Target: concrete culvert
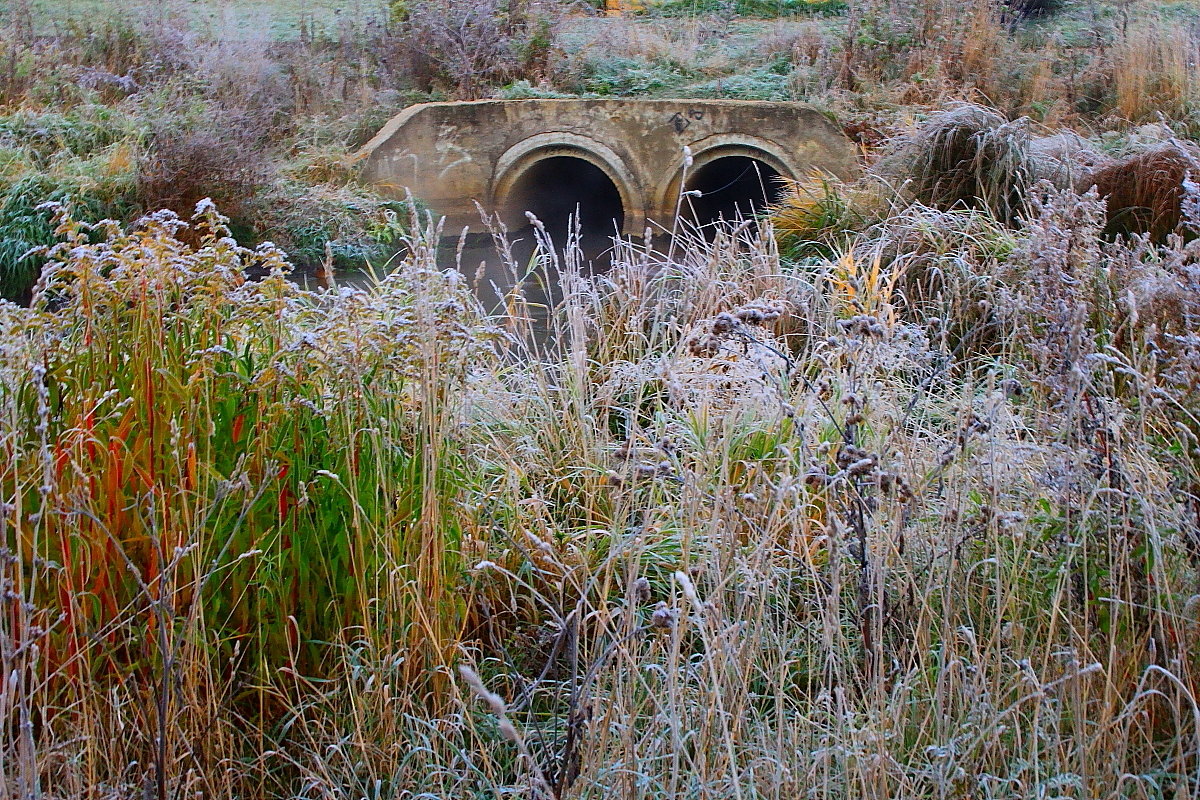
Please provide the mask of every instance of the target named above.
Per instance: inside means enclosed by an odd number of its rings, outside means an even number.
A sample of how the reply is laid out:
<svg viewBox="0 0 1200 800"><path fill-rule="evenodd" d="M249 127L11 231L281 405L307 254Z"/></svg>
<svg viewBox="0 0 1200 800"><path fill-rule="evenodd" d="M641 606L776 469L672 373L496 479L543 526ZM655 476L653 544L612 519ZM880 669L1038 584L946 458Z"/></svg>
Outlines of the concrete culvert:
<svg viewBox="0 0 1200 800"><path fill-rule="evenodd" d="M588 254L607 247L610 238L623 229L625 212L619 190L604 171L584 159L571 156L553 156L535 162L518 177L504 202L505 216L513 229L526 227L525 212L531 212L544 223L556 246L561 248L566 242L571 217L578 213L581 221L584 250Z"/></svg>
<svg viewBox="0 0 1200 800"><path fill-rule="evenodd" d="M689 192L700 192L699 196L689 195L684 198L683 214L699 225L705 226L720 220L749 219L759 214L769 205L779 200L784 191L780 173L768 164L750 156L731 156L718 158L699 167L689 176L684 188Z"/></svg>

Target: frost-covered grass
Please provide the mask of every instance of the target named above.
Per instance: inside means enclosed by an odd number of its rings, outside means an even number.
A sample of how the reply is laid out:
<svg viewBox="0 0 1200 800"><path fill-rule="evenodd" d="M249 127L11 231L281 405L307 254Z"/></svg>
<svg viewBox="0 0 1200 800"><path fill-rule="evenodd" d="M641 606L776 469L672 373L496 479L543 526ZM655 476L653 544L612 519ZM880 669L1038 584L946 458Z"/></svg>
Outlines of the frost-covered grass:
<svg viewBox="0 0 1200 800"><path fill-rule="evenodd" d="M916 261L881 246L878 226L801 267L780 261L769 227L729 229L712 241L679 239L668 255L626 242L606 275L584 278L571 251L540 263L564 291L545 332L518 291L501 317L485 318L456 272L438 272L430 248L437 231L417 223L398 271L372 287L308 293L290 285L281 253L238 249L209 206L187 228L167 214L89 234L68 219L31 308L0 306L0 532L4 533L2 651L6 680L0 782L15 797L713 797L1192 797L1200 793L1197 711L1200 648L1195 337L1200 259L1196 244L1102 243L1103 212L1095 198L1060 193L1038 203L1004 248L979 248L982 221L955 232L936 211L897 207L892 235L915 249L932 228L940 239ZM250 265L269 275L256 283L241 278Z"/></svg>

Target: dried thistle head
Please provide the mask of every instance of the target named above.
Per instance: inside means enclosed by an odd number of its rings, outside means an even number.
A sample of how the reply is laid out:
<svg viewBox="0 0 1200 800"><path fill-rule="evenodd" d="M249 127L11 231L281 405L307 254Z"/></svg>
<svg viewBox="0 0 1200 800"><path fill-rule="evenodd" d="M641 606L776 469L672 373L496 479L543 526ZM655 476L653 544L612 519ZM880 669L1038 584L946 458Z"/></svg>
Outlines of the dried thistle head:
<svg viewBox="0 0 1200 800"><path fill-rule="evenodd" d="M677 624L679 615L678 610L670 607L664 602L660 601L655 608L651 615L650 622L650 626L655 629L662 631L667 631L674 630Z"/></svg>

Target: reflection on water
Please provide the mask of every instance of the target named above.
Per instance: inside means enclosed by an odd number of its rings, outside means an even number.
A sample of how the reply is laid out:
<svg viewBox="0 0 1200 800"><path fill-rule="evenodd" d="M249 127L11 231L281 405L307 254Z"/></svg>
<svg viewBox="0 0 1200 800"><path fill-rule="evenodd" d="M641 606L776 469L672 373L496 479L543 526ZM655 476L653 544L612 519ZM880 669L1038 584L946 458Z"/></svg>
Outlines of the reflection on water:
<svg viewBox="0 0 1200 800"><path fill-rule="evenodd" d="M437 261L439 268L459 270L476 293L486 311L495 314L503 312L506 299L519 284L525 302L538 328L561 297L557 283L546 276L555 272L546 251L538 252L536 231L531 227L508 233L502 240L489 233L469 233L464 236L443 237L438 244ZM584 230L578 239L578 253L582 254L581 272L586 276L603 272L612 265L613 235ZM337 285L366 287L374 280L368 269L336 269L332 278ZM325 288L329 282L321 273L321 268L297 268L293 275L294 280L306 289ZM380 278L395 267L404 256L400 250L389 261L378 268ZM560 264L567 262L563 243L556 239L554 243Z"/></svg>

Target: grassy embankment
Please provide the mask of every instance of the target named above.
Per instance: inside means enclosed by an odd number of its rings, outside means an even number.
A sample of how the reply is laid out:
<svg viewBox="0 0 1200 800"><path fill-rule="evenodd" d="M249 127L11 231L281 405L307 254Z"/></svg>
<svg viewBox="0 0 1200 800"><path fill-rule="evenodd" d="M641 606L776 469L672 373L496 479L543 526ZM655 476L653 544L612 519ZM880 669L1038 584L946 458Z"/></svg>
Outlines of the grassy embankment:
<svg viewBox="0 0 1200 800"><path fill-rule="evenodd" d="M459 97L612 96L726 97L810 102L838 117L853 137L872 148L950 100L974 100L1052 128L1071 126L1109 150L1121 150L1132 126L1165 118L1184 136L1198 129L1195 52L1196 9L1184 3L1104 2L1049 4L1050 12L1025 18L946 0L922 0L906 6L866 0L842 11L820 4L781 4L785 19L738 18L735 5L690 15L678 4L656 3L643 14L609 20L551 2L517 4L511 14L493 0L339 5L272 2L88 4L89 0L23 0L8 5L0 54L7 66L0 81L0 230L0 292L12 298L26 292L41 263L27 251L52 240L47 216L34 210L46 198L70 199L89 220L109 216L125 221L164 206L185 215L205 195L215 198L244 242L275 241L310 269L330 255L340 267L380 261L395 248L397 210L357 185L352 154L388 117L414 101Z"/></svg>

